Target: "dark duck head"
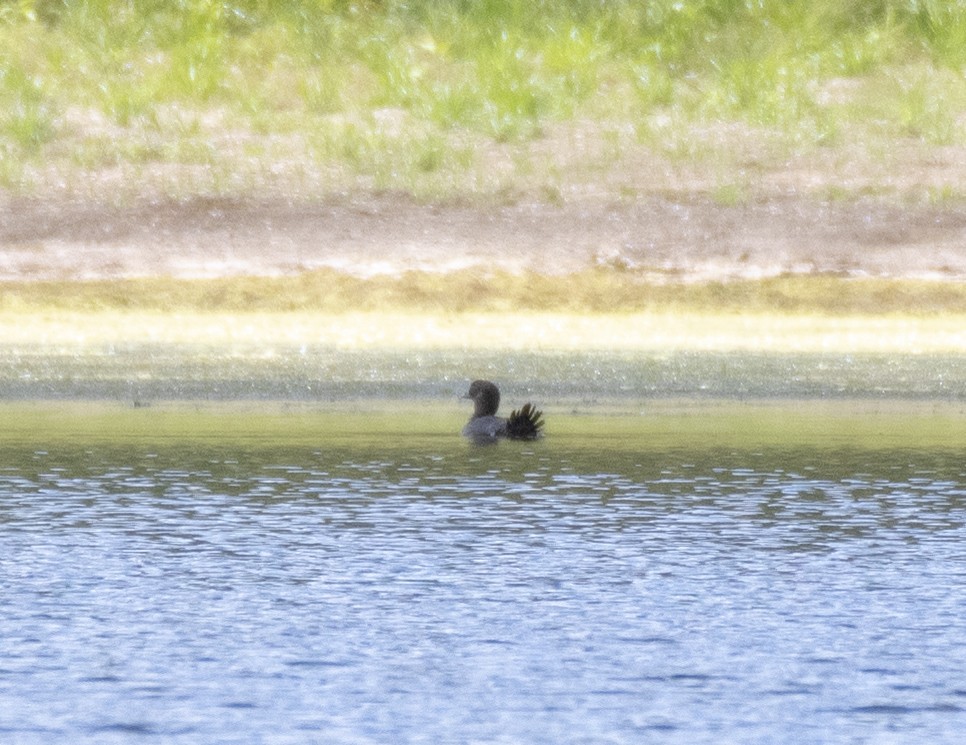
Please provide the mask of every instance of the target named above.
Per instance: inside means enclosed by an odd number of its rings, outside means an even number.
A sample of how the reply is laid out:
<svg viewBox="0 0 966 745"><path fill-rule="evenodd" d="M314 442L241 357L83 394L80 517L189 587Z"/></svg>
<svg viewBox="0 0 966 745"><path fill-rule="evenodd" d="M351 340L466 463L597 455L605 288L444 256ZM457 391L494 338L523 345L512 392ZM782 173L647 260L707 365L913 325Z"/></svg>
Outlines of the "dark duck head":
<svg viewBox="0 0 966 745"><path fill-rule="evenodd" d="M474 414L463 430L464 435L478 441L491 441L501 438L520 440L533 440L540 436L543 425L542 413L529 403L524 404L519 410L512 411L508 419L496 416L500 401L500 392L496 385L486 380L476 380L471 384L468 392L464 397L474 401Z"/></svg>

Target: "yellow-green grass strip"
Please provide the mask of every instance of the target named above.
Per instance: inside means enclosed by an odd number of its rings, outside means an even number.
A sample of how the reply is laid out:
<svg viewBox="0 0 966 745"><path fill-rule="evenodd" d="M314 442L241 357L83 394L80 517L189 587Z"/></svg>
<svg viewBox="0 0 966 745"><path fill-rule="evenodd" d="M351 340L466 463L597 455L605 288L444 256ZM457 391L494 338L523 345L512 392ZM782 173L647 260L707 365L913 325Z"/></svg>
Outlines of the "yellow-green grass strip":
<svg viewBox="0 0 966 745"><path fill-rule="evenodd" d="M572 313L665 312L837 315L890 315L966 314L966 281L893 278L852 278L821 274L785 275L770 278L692 281L673 274L602 267L562 274L468 269L446 272L410 271L362 276L332 269L321 269L284 276L235 276L195 279L162 276L84 281L60 280L0 282L0 310L42 312L57 310L80 311L112 310L218 312L316 311L326 313L357 311L408 311L425 313L515 311Z"/></svg>

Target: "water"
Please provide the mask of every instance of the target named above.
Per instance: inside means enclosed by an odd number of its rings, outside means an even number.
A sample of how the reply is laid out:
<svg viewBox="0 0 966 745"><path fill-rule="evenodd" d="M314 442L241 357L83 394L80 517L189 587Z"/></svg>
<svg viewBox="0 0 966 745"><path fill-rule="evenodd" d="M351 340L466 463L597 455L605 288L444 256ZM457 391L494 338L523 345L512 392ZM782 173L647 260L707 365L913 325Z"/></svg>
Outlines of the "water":
<svg viewBox="0 0 966 745"><path fill-rule="evenodd" d="M551 413L551 435L539 443L473 447L454 435L465 412L448 400L438 418L420 417L407 404L382 414L382 404L345 416L314 409L125 408L110 403L74 410L6 406L0 444L0 741L6 743L486 743L959 742L966 725L966 472L962 415L947 403L824 409L779 403L715 407L702 400L628 417Z"/></svg>
<svg viewBox="0 0 966 745"><path fill-rule="evenodd" d="M499 381L507 397L535 395L543 406L561 398L587 400L666 397L761 398L891 398L966 401L966 368L961 354L805 353L770 353L682 351L662 352L498 352L491 350L348 350L319 345L227 345L219 347L146 343L64 348L47 345L0 345L0 400L78 398L148 402L158 400L265 400L330 401L347 399L445 397L465 392L469 378L484 377Z"/></svg>

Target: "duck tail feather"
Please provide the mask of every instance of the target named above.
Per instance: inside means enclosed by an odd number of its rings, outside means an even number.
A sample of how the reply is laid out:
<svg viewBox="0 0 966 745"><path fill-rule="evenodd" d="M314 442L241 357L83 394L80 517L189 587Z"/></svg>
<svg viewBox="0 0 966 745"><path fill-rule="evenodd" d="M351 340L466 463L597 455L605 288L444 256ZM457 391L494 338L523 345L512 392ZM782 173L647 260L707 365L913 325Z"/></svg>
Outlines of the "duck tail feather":
<svg viewBox="0 0 966 745"><path fill-rule="evenodd" d="M541 435L544 424L542 411L537 410L531 403L526 403L518 410L512 411L507 421L507 435L510 439L531 440L535 439Z"/></svg>

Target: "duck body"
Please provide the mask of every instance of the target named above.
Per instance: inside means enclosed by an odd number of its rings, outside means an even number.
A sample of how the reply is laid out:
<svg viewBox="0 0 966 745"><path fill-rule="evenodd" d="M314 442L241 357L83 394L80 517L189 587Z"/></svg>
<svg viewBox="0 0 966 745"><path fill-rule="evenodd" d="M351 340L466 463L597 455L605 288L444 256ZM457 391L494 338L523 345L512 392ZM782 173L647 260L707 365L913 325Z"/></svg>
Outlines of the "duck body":
<svg viewBox="0 0 966 745"><path fill-rule="evenodd" d="M488 380L477 380L472 383L468 392L464 397L474 402L474 414L462 430L462 435L479 442L491 442L501 438L517 440L534 440L541 436L543 424L542 415L532 404L526 403L521 409L512 411L508 418L496 416L500 400L499 388Z"/></svg>
<svg viewBox="0 0 966 745"><path fill-rule="evenodd" d="M494 439L502 437L507 437L507 420L501 417L495 416L472 417L462 430L462 434L467 437L474 438L490 438Z"/></svg>

